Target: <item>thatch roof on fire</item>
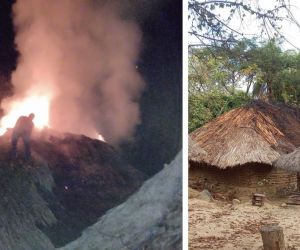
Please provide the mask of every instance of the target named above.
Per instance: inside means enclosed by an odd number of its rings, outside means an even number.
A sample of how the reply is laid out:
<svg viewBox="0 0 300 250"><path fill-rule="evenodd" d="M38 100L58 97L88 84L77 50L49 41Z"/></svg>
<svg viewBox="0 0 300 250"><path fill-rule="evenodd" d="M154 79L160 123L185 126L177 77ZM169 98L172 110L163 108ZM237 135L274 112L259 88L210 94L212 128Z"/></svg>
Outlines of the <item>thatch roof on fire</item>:
<svg viewBox="0 0 300 250"><path fill-rule="evenodd" d="M297 148L291 153L284 155L282 155L279 159L275 161L274 165L279 168L281 168L289 171L300 172L300 148Z"/></svg>
<svg viewBox="0 0 300 250"><path fill-rule="evenodd" d="M201 155L189 159L190 161L215 166L222 169L242 165L249 163L261 163L270 165L283 154L293 151L295 147L300 146L300 110L283 104L272 104L259 101L254 101L243 107L232 110L207 123L207 124L191 133L190 136L194 143L191 147L191 151L198 147L204 150L208 154L204 157Z"/></svg>

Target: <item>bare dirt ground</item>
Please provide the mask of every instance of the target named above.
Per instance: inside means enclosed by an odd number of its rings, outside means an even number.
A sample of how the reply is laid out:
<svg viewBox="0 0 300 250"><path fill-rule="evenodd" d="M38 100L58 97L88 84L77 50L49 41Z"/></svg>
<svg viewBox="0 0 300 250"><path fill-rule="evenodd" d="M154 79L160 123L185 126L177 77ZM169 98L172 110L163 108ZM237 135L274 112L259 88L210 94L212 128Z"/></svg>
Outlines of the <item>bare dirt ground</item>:
<svg viewBox="0 0 300 250"><path fill-rule="evenodd" d="M281 208L282 200L267 201L263 207L252 206L249 200L236 205L233 205L227 202L214 201L210 202L202 200L198 198L189 198L189 250L215 249L232 250L236 249L243 250L262 250L262 241L259 229L262 225L270 223L278 223L283 229L287 250L300 250L300 206L290 205Z"/></svg>

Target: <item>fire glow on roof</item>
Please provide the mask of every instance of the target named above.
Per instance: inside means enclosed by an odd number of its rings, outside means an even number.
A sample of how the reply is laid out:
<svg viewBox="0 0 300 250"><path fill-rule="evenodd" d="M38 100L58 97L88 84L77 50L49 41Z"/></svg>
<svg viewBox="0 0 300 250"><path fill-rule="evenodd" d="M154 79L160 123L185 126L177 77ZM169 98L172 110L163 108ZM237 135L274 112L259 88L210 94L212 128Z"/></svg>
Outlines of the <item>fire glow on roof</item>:
<svg viewBox="0 0 300 250"><path fill-rule="evenodd" d="M50 100L49 96L43 95L35 95L24 98L23 100L17 100L12 102L8 111L6 115L1 119L0 124L0 134L5 133L6 129L14 127L17 120L20 116L26 116L30 114L30 113L34 113L35 115L34 121L35 127L40 129L44 127L49 126L49 112Z"/></svg>

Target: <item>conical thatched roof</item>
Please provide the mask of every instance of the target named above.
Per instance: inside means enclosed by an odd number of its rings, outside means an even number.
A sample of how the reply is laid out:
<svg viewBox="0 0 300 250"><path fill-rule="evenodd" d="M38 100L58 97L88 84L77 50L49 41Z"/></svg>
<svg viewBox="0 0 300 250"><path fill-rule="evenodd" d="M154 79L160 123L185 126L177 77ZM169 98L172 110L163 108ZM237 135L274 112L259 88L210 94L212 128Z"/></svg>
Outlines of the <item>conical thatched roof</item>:
<svg viewBox="0 0 300 250"><path fill-rule="evenodd" d="M198 147L208 153L206 157L201 156L190 158L191 161L215 166L222 169L250 163L261 163L270 165L281 155L293 151L295 147L300 146L300 110L283 104L279 105L271 104L260 101L254 101L243 107L232 110L218 117L190 134L191 139L195 144L191 146L191 150Z"/></svg>
<svg viewBox="0 0 300 250"><path fill-rule="evenodd" d="M279 159L275 161L274 165L279 168L281 168L289 171L300 172L300 148L298 148L291 153L284 155L282 155Z"/></svg>

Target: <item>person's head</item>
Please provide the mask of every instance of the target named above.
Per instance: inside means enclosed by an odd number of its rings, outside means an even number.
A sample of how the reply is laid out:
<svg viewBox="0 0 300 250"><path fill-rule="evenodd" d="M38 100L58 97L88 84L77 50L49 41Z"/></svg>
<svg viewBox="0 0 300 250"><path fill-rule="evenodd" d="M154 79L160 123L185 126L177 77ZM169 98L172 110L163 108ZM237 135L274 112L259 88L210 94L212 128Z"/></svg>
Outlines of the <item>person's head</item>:
<svg viewBox="0 0 300 250"><path fill-rule="evenodd" d="M33 120L35 116L32 112L29 116L28 116L30 120Z"/></svg>

